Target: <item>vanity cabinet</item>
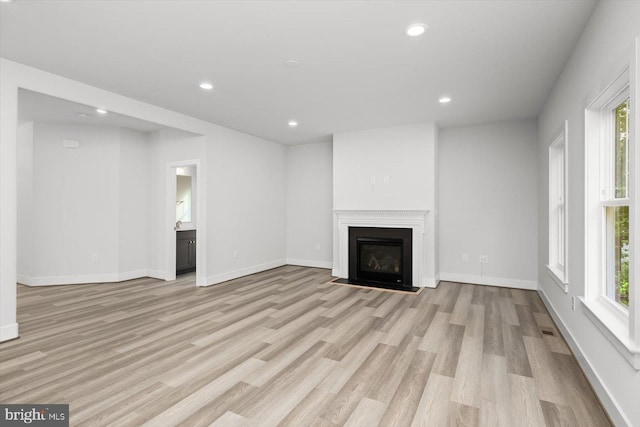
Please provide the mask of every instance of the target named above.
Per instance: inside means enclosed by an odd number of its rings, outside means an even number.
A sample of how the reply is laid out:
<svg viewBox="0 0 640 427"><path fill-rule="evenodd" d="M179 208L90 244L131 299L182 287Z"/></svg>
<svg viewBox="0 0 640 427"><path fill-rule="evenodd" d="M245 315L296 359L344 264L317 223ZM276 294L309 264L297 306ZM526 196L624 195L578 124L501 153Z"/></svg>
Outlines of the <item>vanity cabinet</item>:
<svg viewBox="0 0 640 427"><path fill-rule="evenodd" d="M182 274L195 271L196 269L196 230L187 230L183 231L177 231L176 242L176 274Z"/></svg>

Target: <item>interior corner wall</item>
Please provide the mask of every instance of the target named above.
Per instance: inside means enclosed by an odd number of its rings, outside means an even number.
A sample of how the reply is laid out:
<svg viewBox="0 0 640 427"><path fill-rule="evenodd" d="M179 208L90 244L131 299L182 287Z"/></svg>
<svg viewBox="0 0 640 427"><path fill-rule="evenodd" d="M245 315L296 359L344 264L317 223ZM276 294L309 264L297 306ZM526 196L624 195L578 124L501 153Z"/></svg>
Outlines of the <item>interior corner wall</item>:
<svg viewBox="0 0 640 427"><path fill-rule="evenodd" d="M640 425L640 406L637 401L640 394L640 371L635 370L588 317L584 308L579 303L575 312L571 308L571 297L578 298L585 295L585 183L585 108L621 72L632 56L636 37L640 36L640 2L620 1L600 1L568 61L542 111L538 121L539 197L538 224L539 228L538 269L540 290L592 385L616 425ZM566 119L568 122L568 191L566 203L570 218L568 225L568 293L564 292L547 273L546 265L548 258L548 148Z"/></svg>
<svg viewBox="0 0 640 427"><path fill-rule="evenodd" d="M529 119L441 129L439 135L439 234L440 280L537 289L537 159L536 155L537 127L535 119ZM480 255L488 256L488 263L480 264ZM463 260L463 254L467 254L467 261Z"/></svg>
<svg viewBox="0 0 640 427"><path fill-rule="evenodd" d="M149 243L148 220L150 209L148 191L149 183L147 134L129 129L101 126L55 124L38 122L18 125L17 166L18 204L18 282L30 285L43 285L119 281L147 275ZM62 143L66 139L79 141L79 148L63 148Z"/></svg>
<svg viewBox="0 0 640 427"><path fill-rule="evenodd" d="M286 256L288 264L325 268L332 268L332 163L332 142L322 142L288 147L286 163L287 167L286 198Z"/></svg>
<svg viewBox="0 0 640 427"><path fill-rule="evenodd" d="M33 285L96 282L112 279L118 273L119 140L118 129L113 127L86 126L53 124L36 122L34 128L33 173L33 213L31 226L34 238L30 276L26 282ZM74 149L64 148L62 143L64 139L78 140L81 147Z"/></svg>

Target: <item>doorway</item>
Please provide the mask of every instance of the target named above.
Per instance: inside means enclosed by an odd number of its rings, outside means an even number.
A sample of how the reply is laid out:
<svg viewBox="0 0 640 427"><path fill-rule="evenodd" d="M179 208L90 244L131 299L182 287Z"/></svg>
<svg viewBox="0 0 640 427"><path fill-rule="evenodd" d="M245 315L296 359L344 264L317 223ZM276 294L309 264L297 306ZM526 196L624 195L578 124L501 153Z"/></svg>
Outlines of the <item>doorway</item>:
<svg viewBox="0 0 640 427"><path fill-rule="evenodd" d="M205 237L202 225L202 208L201 197L202 177L200 159L167 163L167 170L166 190L167 197L166 210L166 227L167 231L166 240L166 280L175 280L178 275L195 272L197 285L201 285L205 280L198 271L202 263L204 246L202 242Z"/></svg>

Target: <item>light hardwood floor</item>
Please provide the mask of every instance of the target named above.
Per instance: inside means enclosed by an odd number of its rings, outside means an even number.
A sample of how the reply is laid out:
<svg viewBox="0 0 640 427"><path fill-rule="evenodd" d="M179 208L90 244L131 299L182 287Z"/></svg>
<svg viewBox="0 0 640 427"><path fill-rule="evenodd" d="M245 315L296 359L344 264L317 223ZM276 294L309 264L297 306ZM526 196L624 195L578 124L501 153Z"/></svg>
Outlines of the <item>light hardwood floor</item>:
<svg viewBox="0 0 640 427"><path fill-rule="evenodd" d="M246 425L333 426L500 426L600 426L611 425L536 292L444 282L415 296L327 284L331 279L329 270L287 266L206 288L195 288L193 274L171 283L144 278L118 284L80 285L36 288L18 286L18 315L21 339L0 344L0 403L70 403L71 425L242 426Z"/></svg>

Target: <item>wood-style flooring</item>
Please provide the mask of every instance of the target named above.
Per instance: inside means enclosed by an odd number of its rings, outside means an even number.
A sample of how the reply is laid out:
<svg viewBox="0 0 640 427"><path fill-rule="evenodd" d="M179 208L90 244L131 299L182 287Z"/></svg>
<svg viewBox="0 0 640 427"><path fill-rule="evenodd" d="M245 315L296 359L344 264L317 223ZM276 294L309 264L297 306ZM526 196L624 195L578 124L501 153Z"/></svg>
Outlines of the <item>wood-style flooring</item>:
<svg viewBox="0 0 640 427"><path fill-rule="evenodd" d="M557 426L606 426L611 425L536 292L445 282L416 296L327 284L331 278L329 270L287 266L210 287L195 288L193 274L170 283L147 278L114 284L80 285L33 288L18 286L18 315L21 339L0 344L0 403L70 403L71 425L240 426Z"/></svg>

